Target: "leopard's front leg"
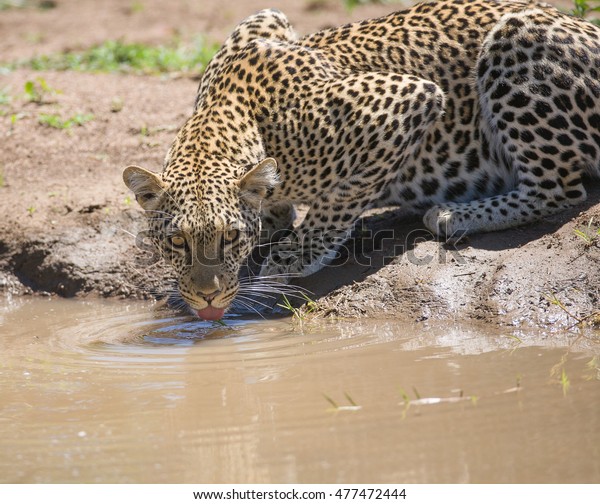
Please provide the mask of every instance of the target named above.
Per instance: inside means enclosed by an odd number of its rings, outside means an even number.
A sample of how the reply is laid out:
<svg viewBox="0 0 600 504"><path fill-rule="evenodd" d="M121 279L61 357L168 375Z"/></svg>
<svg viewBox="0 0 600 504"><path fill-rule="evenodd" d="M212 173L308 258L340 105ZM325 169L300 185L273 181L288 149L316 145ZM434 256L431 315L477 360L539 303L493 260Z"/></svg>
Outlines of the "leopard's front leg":
<svg viewBox="0 0 600 504"><path fill-rule="evenodd" d="M307 276L318 271L336 257L342 244L348 239L353 225L360 215L371 203L372 195L358 196L350 200L346 197L340 197L339 193L335 192L323 195L314 201L301 224L290 234L280 241L270 245L260 273L260 277L270 277L284 283L291 278Z"/></svg>

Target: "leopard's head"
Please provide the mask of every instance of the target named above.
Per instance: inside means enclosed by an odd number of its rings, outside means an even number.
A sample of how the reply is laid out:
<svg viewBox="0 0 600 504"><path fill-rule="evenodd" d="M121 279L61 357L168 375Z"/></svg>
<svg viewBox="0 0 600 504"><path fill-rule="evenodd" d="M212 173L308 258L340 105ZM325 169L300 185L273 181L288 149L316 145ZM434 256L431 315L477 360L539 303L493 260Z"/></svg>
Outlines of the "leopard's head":
<svg viewBox="0 0 600 504"><path fill-rule="evenodd" d="M148 221L148 236L163 258L173 266L182 298L201 318L208 320L220 320L240 289L239 275L240 267L259 241L261 229L260 213L262 199L277 182L277 163L271 157L251 166L234 166L229 160L205 157L200 164L196 158L191 162L170 164L160 175L136 166L130 166L122 173L125 183L134 193L137 201L145 211Z"/></svg>

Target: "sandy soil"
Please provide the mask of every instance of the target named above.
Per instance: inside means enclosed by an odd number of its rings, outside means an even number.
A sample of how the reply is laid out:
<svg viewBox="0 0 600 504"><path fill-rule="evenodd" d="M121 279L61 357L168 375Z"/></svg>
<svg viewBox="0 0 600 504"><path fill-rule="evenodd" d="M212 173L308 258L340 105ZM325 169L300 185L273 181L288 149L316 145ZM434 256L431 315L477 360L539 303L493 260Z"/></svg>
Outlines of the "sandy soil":
<svg viewBox="0 0 600 504"><path fill-rule="evenodd" d="M161 268L140 269L138 259L143 256L133 238L142 225L141 214L120 180L123 166L135 163L158 171L172 137L190 112L198 81L187 78L18 70L0 76L0 89L13 98L8 104L0 105L0 215L0 286L6 295L53 294L64 296L101 296L146 297L162 288L167 271ZM597 280L600 252L596 241L589 245L573 231L584 230L592 218L591 234L600 226L600 188L590 188L590 198L583 206L524 228L474 237L454 249L445 247L424 231L418 219L406 220L391 211L364 219L345 257L321 273L299 282L317 294L322 311L333 315L419 319L438 318L473 318L501 324L565 327L594 312L600 296ZM35 55L85 47L110 39L166 44L175 36L191 41L200 33L215 41L221 41L240 19L261 8L275 6L286 12L300 33L389 12L398 5L367 6L347 13L339 1L246 1L182 0L166 3L158 0L128 1L58 0L54 9L44 10L34 7L0 11L0 61L8 62ZM65 131L38 124L40 113L93 114L93 120ZM41 77L61 94L50 95L40 104L29 103L23 93L24 82ZM554 294L575 318L547 299ZM122 109L115 111L115 102L122 103Z"/></svg>

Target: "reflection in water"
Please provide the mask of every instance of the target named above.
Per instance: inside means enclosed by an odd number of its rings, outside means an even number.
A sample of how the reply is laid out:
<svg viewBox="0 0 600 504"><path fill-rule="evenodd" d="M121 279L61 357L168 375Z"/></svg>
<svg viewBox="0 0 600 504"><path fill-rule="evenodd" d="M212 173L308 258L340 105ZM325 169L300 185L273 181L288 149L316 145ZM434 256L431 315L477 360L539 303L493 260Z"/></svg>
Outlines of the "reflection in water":
<svg viewBox="0 0 600 504"><path fill-rule="evenodd" d="M0 308L0 482L575 482L596 482L600 477L600 421L598 344L590 338L566 334L514 334L471 325L447 324L404 324L394 321L309 321L301 329L289 319L263 321L232 317L221 326L139 304L69 301L20 300ZM361 408L344 408L355 401ZM336 411L325 396L340 406Z"/></svg>

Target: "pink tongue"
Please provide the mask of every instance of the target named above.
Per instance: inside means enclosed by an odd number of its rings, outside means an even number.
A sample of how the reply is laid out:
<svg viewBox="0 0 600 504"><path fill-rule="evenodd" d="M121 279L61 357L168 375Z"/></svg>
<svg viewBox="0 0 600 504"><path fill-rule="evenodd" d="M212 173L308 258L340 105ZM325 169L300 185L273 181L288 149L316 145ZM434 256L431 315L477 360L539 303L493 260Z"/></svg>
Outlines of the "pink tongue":
<svg viewBox="0 0 600 504"><path fill-rule="evenodd" d="M225 310L220 308L216 308L210 305L205 308L197 311L199 317L205 320L209 320L214 321L219 320L223 317Z"/></svg>

